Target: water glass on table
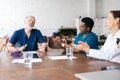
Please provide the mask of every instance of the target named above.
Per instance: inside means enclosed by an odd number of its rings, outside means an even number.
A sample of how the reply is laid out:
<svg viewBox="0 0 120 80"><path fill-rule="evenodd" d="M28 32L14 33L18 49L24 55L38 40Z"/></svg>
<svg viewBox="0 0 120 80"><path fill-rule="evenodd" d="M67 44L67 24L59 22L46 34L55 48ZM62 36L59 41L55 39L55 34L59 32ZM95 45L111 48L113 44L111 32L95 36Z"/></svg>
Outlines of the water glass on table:
<svg viewBox="0 0 120 80"><path fill-rule="evenodd" d="M66 48L66 55L69 60L72 60L73 56L73 48Z"/></svg>
<svg viewBox="0 0 120 80"><path fill-rule="evenodd" d="M23 54L25 66L26 67L31 69L32 67L32 65L33 53L25 52Z"/></svg>

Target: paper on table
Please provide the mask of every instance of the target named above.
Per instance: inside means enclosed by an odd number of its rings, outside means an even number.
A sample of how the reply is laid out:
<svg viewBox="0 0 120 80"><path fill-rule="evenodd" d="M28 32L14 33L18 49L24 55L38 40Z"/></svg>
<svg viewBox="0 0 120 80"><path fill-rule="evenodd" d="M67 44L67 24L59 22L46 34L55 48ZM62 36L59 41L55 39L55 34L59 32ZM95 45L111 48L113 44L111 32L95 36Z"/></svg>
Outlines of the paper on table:
<svg viewBox="0 0 120 80"><path fill-rule="evenodd" d="M38 54L38 52L36 51L22 51L22 53L34 53Z"/></svg>
<svg viewBox="0 0 120 80"><path fill-rule="evenodd" d="M49 56L48 58L52 59L53 60L57 60L64 59L68 59L67 56ZM72 59L74 59L78 57L74 57L73 55Z"/></svg>
<svg viewBox="0 0 120 80"><path fill-rule="evenodd" d="M14 63L24 63L24 59L15 59L11 62ZM32 62L42 62L42 59L38 58L34 58L33 60L32 58Z"/></svg>

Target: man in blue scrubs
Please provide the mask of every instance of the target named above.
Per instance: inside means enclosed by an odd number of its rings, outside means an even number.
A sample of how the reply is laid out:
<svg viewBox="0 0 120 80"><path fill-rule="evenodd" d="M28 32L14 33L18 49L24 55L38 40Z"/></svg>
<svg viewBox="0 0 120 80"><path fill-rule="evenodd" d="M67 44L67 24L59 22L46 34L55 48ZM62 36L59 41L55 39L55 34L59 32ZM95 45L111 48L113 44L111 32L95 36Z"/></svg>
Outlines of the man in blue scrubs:
<svg viewBox="0 0 120 80"><path fill-rule="evenodd" d="M76 48L74 47L79 44L80 41L85 42L90 46L90 48L94 49L98 49L98 38L96 34L92 32L92 29L94 25L94 21L89 17L85 17L81 19L80 26L79 25L80 32L77 36L74 41L74 44L69 45L71 46L67 45L65 45L63 46L69 47L73 47L75 52L76 52L80 51ZM80 53L84 54L86 53L81 51Z"/></svg>
<svg viewBox="0 0 120 80"><path fill-rule="evenodd" d="M11 53L25 51L34 51L38 50L44 52L45 52L46 44L44 41L44 39L41 32L39 32L41 31L37 29L33 29L34 27L35 21L35 17L33 16L27 16L25 19L24 24L25 22L25 28L18 30L17 29L11 37L8 44L8 51ZM45 55L43 54L40 55L41 57Z"/></svg>

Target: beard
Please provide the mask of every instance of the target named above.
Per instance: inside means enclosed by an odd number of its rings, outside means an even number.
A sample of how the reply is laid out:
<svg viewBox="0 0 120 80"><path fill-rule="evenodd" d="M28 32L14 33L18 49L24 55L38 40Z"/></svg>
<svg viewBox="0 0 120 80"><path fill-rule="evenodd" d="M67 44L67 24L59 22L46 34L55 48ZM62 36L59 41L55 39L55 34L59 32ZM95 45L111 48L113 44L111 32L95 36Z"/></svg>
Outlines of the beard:
<svg viewBox="0 0 120 80"><path fill-rule="evenodd" d="M33 28L33 26L27 25L26 24L26 28L29 30L32 30Z"/></svg>

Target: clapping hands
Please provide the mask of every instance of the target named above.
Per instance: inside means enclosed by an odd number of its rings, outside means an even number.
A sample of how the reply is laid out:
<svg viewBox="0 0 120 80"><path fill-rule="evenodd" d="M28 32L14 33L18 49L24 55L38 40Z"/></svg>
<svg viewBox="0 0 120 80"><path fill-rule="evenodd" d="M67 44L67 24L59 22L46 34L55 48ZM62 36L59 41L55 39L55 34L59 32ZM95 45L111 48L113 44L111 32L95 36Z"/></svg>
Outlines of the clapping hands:
<svg viewBox="0 0 120 80"><path fill-rule="evenodd" d="M90 48L88 44L84 42L79 42L78 45L73 44L71 45L75 47L74 48L80 51L82 51L89 52Z"/></svg>

